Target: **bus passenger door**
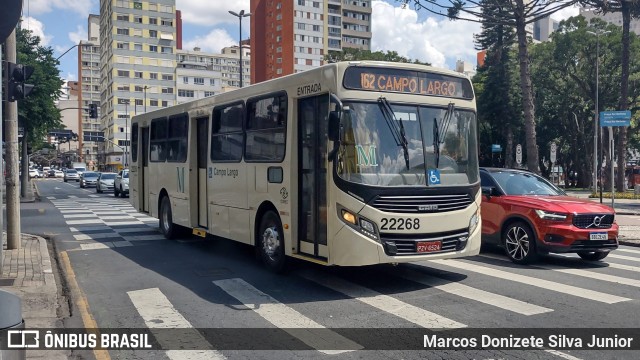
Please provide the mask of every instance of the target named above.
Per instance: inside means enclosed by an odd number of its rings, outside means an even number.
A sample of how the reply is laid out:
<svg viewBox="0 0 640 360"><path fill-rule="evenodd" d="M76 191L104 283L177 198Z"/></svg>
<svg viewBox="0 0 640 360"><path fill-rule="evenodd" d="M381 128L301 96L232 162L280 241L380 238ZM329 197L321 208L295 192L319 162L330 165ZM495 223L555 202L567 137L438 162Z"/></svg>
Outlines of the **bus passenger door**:
<svg viewBox="0 0 640 360"><path fill-rule="evenodd" d="M327 237L327 158L329 95L325 94L298 100L299 127L298 140L299 181L298 187L299 191L298 238L299 242L298 247L300 252L314 256L329 257L326 251ZM320 247L324 247L324 252Z"/></svg>
<svg viewBox="0 0 640 360"><path fill-rule="evenodd" d="M141 127L141 148L139 152L141 156L141 160L142 168L138 170L141 177L139 181L141 188L139 194L140 203L142 208L142 212L149 212L149 195L148 197L149 186L149 127Z"/></svg>
<svg viewBox="0 0 640 360"><path fill-rule="evenodd" d="M197 173L198 205L198 225L204 228L208 228L208 208L207 201L208 197L207 186L207 169L208 141L209 137L208 128L208 117L197 118Z"/></svg>

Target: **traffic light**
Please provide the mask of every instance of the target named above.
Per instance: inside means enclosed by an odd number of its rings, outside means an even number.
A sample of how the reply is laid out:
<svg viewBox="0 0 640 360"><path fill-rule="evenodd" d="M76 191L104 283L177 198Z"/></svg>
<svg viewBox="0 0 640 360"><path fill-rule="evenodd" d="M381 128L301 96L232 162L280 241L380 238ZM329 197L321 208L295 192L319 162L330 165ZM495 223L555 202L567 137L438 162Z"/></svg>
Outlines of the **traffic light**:
<svg viewBox="0 0 640 360"><path fill-rule="evenodd" d="M24 82L29 79L35 69L30 66L8 62L7 64L8 68L7 97L8 102L12 102L26 98L31 93L35 86L31 84L25 84Z"/></svg>
<svg viewBox="0 0 640 360"><path fill-rule="evenodd" d="M93 119L97 119L98 118L97 105L98 104L89 104L89 118Z"/></svg>

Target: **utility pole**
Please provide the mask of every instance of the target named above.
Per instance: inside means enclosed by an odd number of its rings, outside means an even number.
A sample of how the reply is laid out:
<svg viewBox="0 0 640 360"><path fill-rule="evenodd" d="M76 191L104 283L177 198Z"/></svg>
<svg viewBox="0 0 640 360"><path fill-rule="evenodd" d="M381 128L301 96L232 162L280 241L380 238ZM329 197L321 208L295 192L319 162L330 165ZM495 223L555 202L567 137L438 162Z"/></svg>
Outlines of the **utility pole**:
<svg viewBox="0 0 640 360"><path fill-rule="evenodd" d="M2 174L2 183L0 183L0 278L2 275L3 264L4 230L4 184L5 180L4 169L4 151L0 155L0 174ZM3 92L3 84L4 74L0 64L0 117L3 113L3 105L4 101ZM0 62L4 59L4 55L2 47L4 47L0 42ZM5 119L0 119L0 138L3 131L3 120ZM2 143L2 150L4 150L4 141L0 140Z"/></svg>
<svg viewBox="0 0 640 360"><path fill-rule="evenodd" d="M6 130L5 134L6 144L6 201L7 223L7 249L19 249L21 245L20 222L20 201L18 189L19 176L18 157L18 115L17 102L12 102L6 101L5 122ZM14 29L5 42L5 55L7 73L5 73L5 78L9 81L8 67L8 63L16 63L16 31Z"/></svg>
<svg viewBox="0 0 640 360"><path fill-rule="evenodd" d="M31 185L29 180L29 161L27 141L27 137L26 126L22 138L22 149L21 180L20 178L21 184L20 188L21 192L21 196L24 200L30 197L31 193L29 186Z"/></svg>

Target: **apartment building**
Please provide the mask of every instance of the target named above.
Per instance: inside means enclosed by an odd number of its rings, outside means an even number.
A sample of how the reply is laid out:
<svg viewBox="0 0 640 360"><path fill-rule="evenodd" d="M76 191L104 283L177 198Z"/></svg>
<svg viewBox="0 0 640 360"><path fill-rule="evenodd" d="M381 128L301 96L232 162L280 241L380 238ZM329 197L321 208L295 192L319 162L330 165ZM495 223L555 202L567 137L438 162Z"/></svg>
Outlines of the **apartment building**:
<svg viewBox="0 0 640 360"><path fill-rule="evenodd" d="M324 57L330 50L339 51L346 47L354 47L370 51L371 35L371 0L251 0L251 47L254 59L262 59L251 63L251 82L256 83L313 68L324 64Z"/></svg>
<svg viewBox="0 0 640 360"><path fill-rule="evenodd" d="M161 107L173 106L176 102L175 79L176 58L176 19L175 0L100 0L100 7L100 122L107 141L101 144L101 169L115 170L125 165L124 152L129 153L128 146L130 135L128 130L130 118L140 111L149 111Z"/></svg>
<svg viewBox="0 0 640 360"><path fill-rule="evenodd" d="M622 12L614 12L603 14L599 14L591 9L581 8L579 14L583 16L589 21L593 18L599 18L609 23L622 27L623 25ZM640 35L640 19L633 19L632 17L630 24L630 31L636 33L634 34Z"/></svg>
<svg viewBox="0 0 640 360"><path fill-rule="evenodd" d="M240 50L238 46L224 47L220 54L202 52L199 47L192 50L177 50L176 86L177 90L177 102L181 103L210 96L239 88ZM243 86L250 85L250 49L249 45L242 45L243 77Z"/></svg>
<svg viewBox="0 0 640 360"><path fill-rule="evenodd" d="M100 105L100 82L100 19L99 15L90 14L88 18L88 39L80 41L78 48L78 88L77 100L78 136L79 158L86 163L89 169L98 169L98 158L99 142L83 142L83 132L95 132L103 130L99 117L95 119L90 118L88 110L90 104Z"/></svg>

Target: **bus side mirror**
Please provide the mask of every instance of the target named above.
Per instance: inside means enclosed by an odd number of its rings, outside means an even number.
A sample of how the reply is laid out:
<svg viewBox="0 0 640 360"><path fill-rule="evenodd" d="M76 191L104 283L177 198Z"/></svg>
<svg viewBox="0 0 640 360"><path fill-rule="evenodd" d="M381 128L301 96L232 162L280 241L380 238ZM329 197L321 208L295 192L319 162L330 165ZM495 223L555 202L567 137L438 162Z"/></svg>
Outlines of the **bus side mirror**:
<svg viewBox="0 0 640 360"><path fill-rule="evenodd" d="M329 115L328 132L328 136L329 140L336 142L339 140L340 126L340 112L338 111L331 111Z"/></svg>

